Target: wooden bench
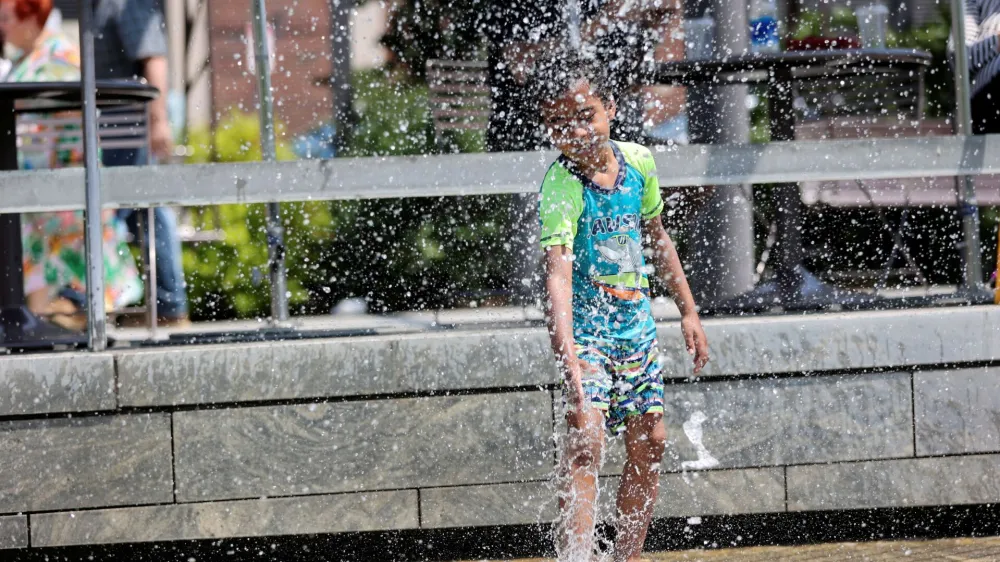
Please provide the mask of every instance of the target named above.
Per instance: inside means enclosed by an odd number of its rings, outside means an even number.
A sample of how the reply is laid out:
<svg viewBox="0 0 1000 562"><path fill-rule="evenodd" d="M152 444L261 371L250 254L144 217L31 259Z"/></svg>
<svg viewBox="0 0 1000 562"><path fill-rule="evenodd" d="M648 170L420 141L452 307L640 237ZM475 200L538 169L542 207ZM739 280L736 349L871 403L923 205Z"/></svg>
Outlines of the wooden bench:
<svg viewBox="0 0 1000 562"><path fill-rule="evenodd" d="M434 128L435 140L439 142L446 131L486 131L491 113L491 98L487 78L488 67L486 61L467 61L432 59L427 61L426 67L429 92L428 102Z"/></svg>

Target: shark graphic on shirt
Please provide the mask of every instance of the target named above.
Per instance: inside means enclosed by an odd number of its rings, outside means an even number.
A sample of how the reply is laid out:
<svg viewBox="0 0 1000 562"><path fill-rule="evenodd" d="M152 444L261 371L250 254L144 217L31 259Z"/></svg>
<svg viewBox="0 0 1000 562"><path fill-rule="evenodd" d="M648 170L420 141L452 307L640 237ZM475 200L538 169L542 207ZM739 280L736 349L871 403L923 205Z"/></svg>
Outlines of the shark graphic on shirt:
<svg viewBox="0 0 1000 562"><path fill-rule="evenodd" d="M640 286L643 262L641 245L630 236L623 234L593 243L594 247L604 260L618 265L619 269L618 274L635 273L636 287Z"/></svg>

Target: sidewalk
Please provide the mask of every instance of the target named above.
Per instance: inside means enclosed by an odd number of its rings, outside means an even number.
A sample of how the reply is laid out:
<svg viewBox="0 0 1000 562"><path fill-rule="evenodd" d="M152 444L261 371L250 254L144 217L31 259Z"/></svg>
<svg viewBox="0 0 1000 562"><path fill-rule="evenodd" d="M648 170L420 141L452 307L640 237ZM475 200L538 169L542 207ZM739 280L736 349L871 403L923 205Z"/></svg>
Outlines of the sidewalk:
<svg viewBox="0 0 1000 562"><path fill-rule="evenodd" d="M710 550L695 550L653 553L647 553L642 560L646 562L761 562L779 560L800 562L823 561L842 561L875 562L902 560L915 562L942 561L954 562L977 561L1000 561L1000 537L966 538L923 541L918 540L856 543L836 543L813 545L778 547L762 547ZM547 558L514 561L517 562L547 562Z"/></svg>

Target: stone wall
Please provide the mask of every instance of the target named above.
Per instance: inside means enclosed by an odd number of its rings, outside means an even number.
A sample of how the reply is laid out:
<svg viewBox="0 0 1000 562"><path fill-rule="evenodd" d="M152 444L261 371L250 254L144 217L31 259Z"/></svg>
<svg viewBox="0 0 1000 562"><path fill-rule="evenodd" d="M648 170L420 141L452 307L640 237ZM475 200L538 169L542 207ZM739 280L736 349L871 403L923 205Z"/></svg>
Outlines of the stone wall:
<svg viewBox="0 0 1000 562"><path fill-rule="evenodd" d="M0 549L189 539L518 524L552 520L556 508L550 483L555 461L557 378L543 329L510 329L270 343L0 357ZM691 380L675 322L659 325L661 348L671 380L666 389L669 440L656 516L671 517L1000 502L1000 369L991 366L1000 352L999 307L710 320L705 323L714 359L704 376ZM602 483L613 487L621 471L622 445L610 445Z"/></svg>

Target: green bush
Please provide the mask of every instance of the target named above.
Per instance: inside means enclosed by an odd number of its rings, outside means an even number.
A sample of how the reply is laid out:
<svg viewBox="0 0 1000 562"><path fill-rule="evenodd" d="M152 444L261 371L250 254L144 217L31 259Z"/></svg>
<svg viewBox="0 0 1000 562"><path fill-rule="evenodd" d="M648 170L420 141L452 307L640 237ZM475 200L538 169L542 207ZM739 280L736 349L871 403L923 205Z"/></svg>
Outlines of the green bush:
<svg viewBox="0 0 1000 562"><path fill-rule="evenodd" d="M503 245L507 238L510 196L362 200L335 204L334 235L318 269L324 271L316 277L327 279L332 302L345 297L364 297L374 311L403 310L445 307L486 294L504 291L505 271L509 264ZM356 123L352 131L347 155L354 157L482 151L484 140L481 132L464 132L435 136L428 108L426 85L412 82L404 74L377 70L358 73L354 79Z"/></svg>
<svg viewBox="0 0 1000 562"><path fill-rule="evenodd" d="M262 160L260 140L260 127L258 115L233 110L223 119L214 131L203 129L194 130L188 133L187 144L187 163L232 162L250 162ZM294 155L289 147L280 140L285 134L284 126L280 122L275 124L276 152L277 160L294 160Z"/></svg>
<svg viewBox="0 0 1000 562"><path fill-rule="evenodd" d="M364 297L375 311L401 310L448 306L471 294L473 298L502 289L507 262L503 245L507 237L509 197L490 196L294 203L281 205L286 241L290 309L293 314L326 314L341 298ZM224 231L224 241L204 242L185 248L184 261L194 319L263 317L269 314L265 205L226 205L193 210L196 228ZM469 131L436 139L427 106L427 88L386 71L366 71L355 75L355 120L344 155L358 157L482 151L483 134ZM188 138L189 163L259 161L260 157L259 126L256 115L232 113L212 132L195 130ZM278 159L294 158L286 144L278 144Z"/></svg>
<svg viewBox="0 0 1000 562"><path fill-rule="evenodd" d="M354 119L355 123L350 132L349 145L344 156L376 156L426 154L445 152L463 153L484 151L485 137L482 132L470 131L447 131L436 138L428 106L428 89L425 83L415 82L403 72L378 69L356 72L352 81L355 94Z"/></svg>
<svg viewBox="0 0 1000 562"><path fill-rule="evenodd" d="M198 230L221 230L225 237L219 242L204 242L185 247L183 260L193 318L198 319L268 316L270 299L267 279L266 208L263 204L241 205L193 208L194 225ZM326 238L332 222L329 205L321 202L280 204L287 246L288 285L291 306L302 306L308 302L309 294L303 280L308 279L311 266L309 257ZM257 161L261 159L259 122L256 115L233 112L213 132L195 131L188 136L189 163ZM278 160L290 160L295 157L284 142L276 145ZM283 135L283 129L279 124L276 128L276 137Z"/></svg>
<svg viewBox="0 0 1000 562"><path fill-rule="evenodd" d="M806 39L812 37L832 37L856 35L858 30L856 18L851 8L847 6L832 6L824 10L812 10L806 9L799 12L790 36L795 39Z"/></svg>
<svg viewBox="0 0 1000 562"><path fill-rule="evenodd" d="M931 117L947 117L953 115L956 105L954 83L954 72L947 47L950 35L951 21L948 4L940 4L939 9L939 18L922 26L903 33L890 35L888 42L889 47L903 47L919 49L930 53L933 58L930 68L926 69L924 83L927 115Z"/></svg>

